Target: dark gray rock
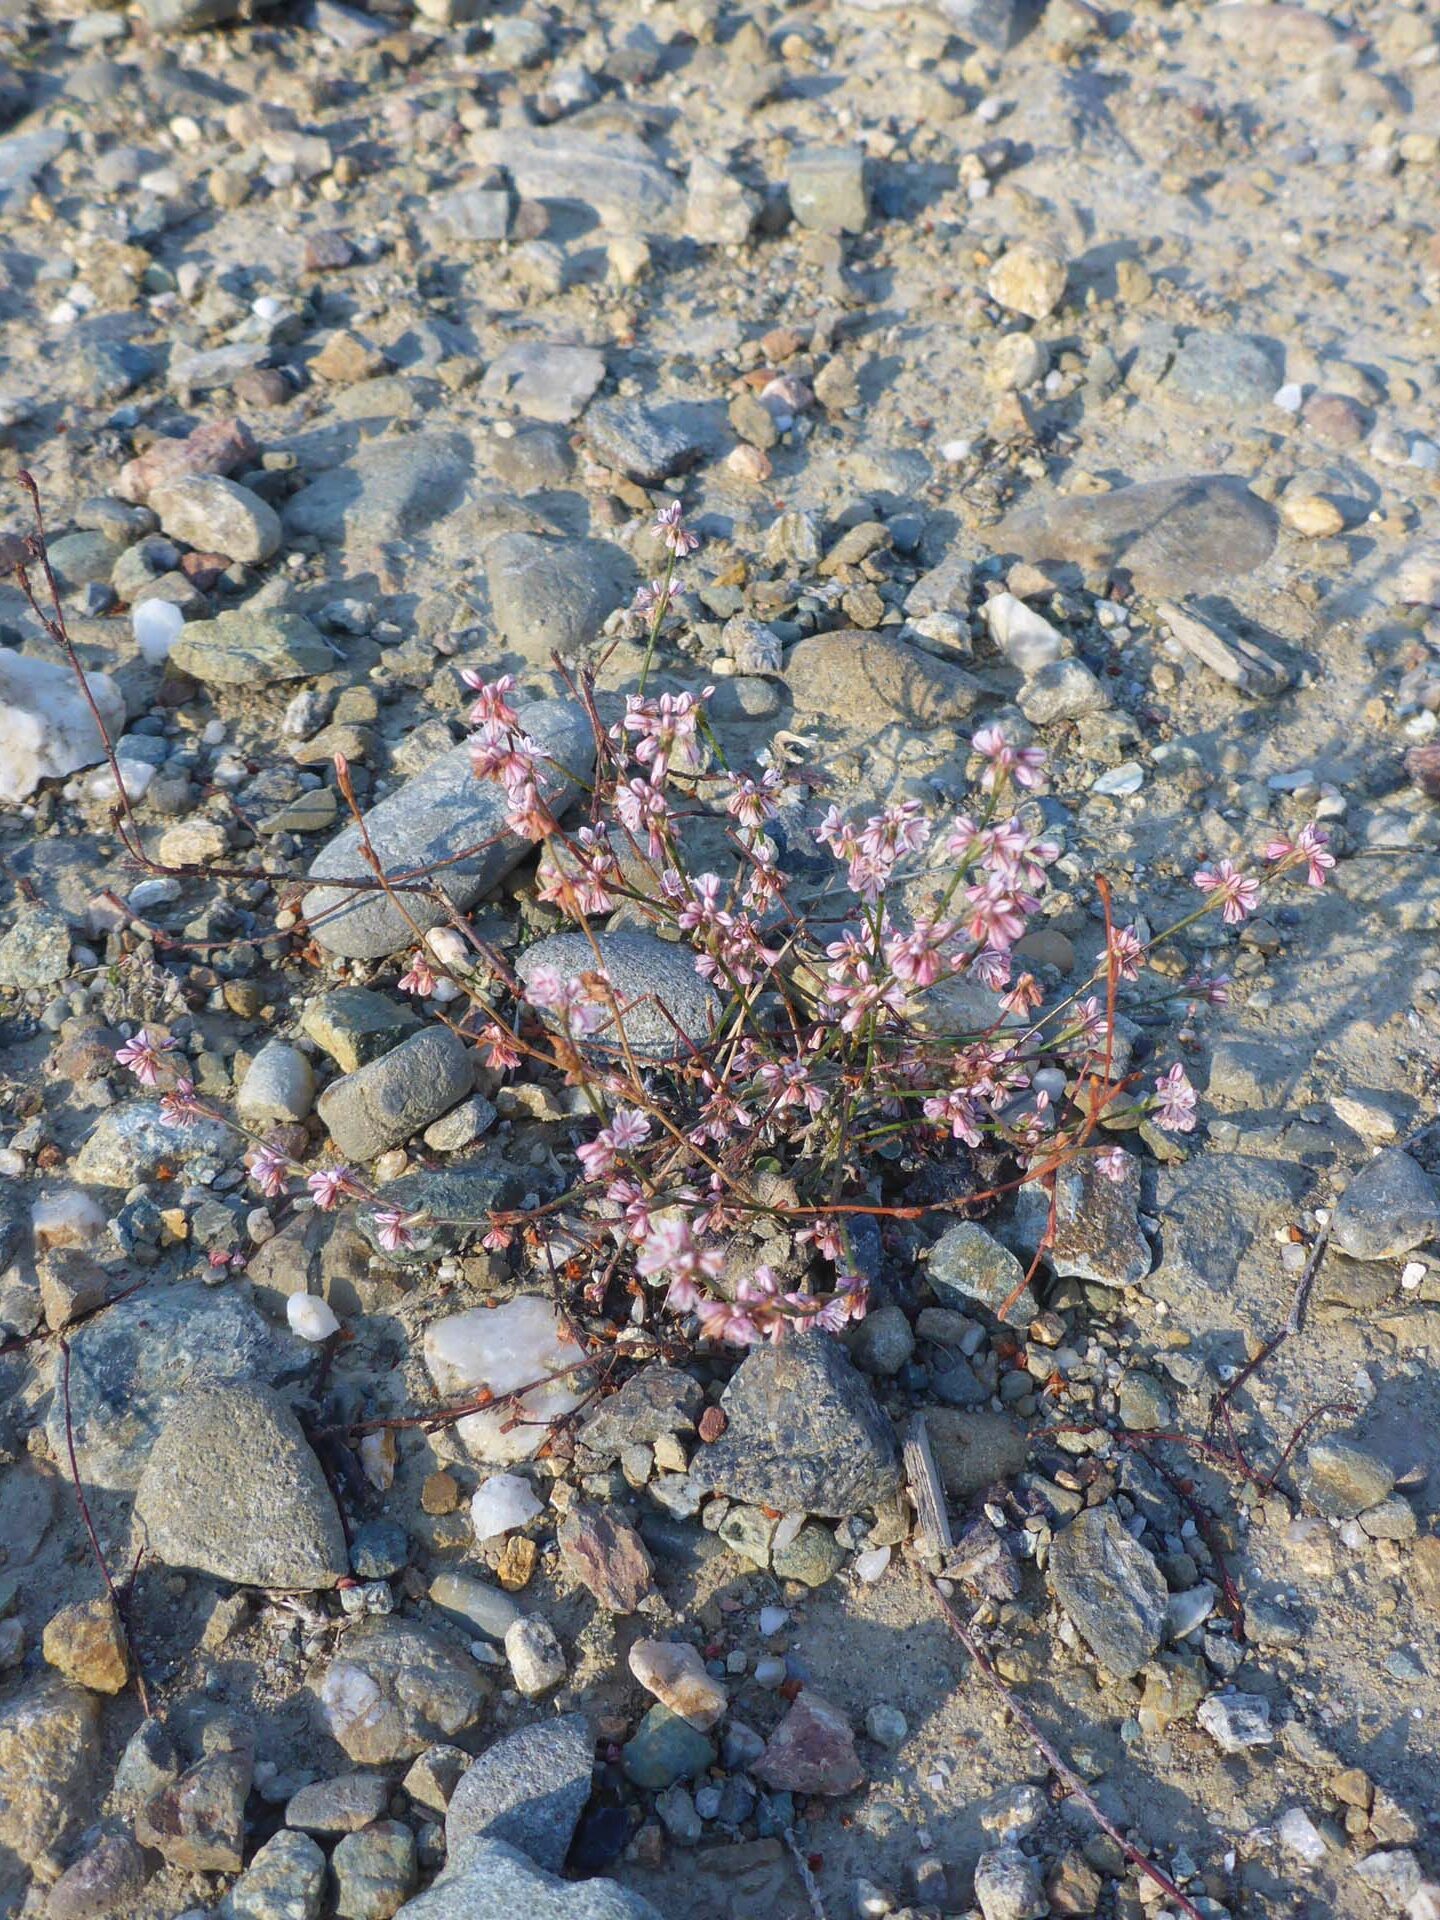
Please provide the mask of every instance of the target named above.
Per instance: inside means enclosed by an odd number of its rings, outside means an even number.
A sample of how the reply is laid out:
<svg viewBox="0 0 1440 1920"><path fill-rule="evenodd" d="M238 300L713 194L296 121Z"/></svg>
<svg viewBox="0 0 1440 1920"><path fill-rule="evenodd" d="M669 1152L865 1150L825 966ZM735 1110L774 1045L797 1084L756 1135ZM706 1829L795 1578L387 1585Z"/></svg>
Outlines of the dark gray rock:
<svg viewBox="0 0 1440 1920"><path fill-rule="evenodd" d="M597 947L620 1010L620 1027L633 1053L653 1061L688 1057L687 1041L699 1045L708 1038L721 1011L721 997L695 972L695 952L686 944L665 941L639 930L597 934L592 941L579 931L552 934L526 950L515 965L521 981L528 982L539 968L554 967L565 977L595 971ZM621 1053L622 1042L609 1019L586 1043L598 1053Z"/></svg>
<svg viewBox="0 0 1440 1920"><path fill-rule="evenodd" d="M377 1059L414 1033L422 1022L411 1006L381 993L359 987L341 987L321 996L306 1007L301 1022L303 1031L348 1074Z"/></svg>
<svg viewBox="0 0 1440 1920"><path fill-rule="evenodd" d="M1086 1156L1065 1166L1055 1180L1055 1226L1053 1244L1045 1250L1045 1261L1057 1276L1083 1279L1119 1289L1137 1285L1150 1271L1153 1254L1136 1215L1140 1197L1140 1167L1136 1157L1127 1156L1123 1180L1115 1183L1100 1170L1095 1156ZM1050 1197L1039 1184L1029 1184L1017 1193L1011 1235L1028 1262L1041 1242L1050 1214Z"/></svg>
<svg viewBox="0 0 1440 1920"><path fill-rule="evenodd" d="M961 1504L1020 1473L1027 1460L1026 1434L1005 1415L989 1411L930 1406L925 1409L925 1418L937 1470L948 1496Z"/></svg>
<svg viewBox="0 0 1440 1920"><path fill-rule="evenodd" d="M543 1868L558 1873L591 1790L595 1738L583 1713L571 1713L528 1726L503 1738L474 1761L461 1778L450 1801L445 1823L447 1846L452 1853L461 1842L476 1836L488 1836L520 1849Z"/></svg>
<svg viewBox="0 0 1440 1920"><path fill-rule="evenodd" d="M506 798L499 785L475 779L463 744L440 757L365 815L370 840L387 874L400 876L449 860L434 878L456 907L468 908L532 850L532 843L504 829ZM347 958L374 958L394 952L414 939L406 917L382 892L326 887L325 881L367 878L371 872L361 852L358 828L352 823L325 848L310 868L311 890L305 894L302 907L322 946ZM542 763L541 787L551 806L560 809L574 796L575 782L565 768L587 777L592 763L593 735L584 713L567 702L532 702L518 709L523 728L553 760ZM442 909L419 893L406 900L409 917L425 930L442 923Z"/></svg>
<svg viewBox="0 0 1440 1920"><path fill-rule="evenodd" d="M1121 1679L1132 1677L1154 1656L1163 1638L1168 1592L1164 1579L1152 1556L1126 1530L1114 1506L1108 1503L1082 1512L1054 1539L1046 1574L1052 1591L1103 1667Z"/></svg>
<svg viewBox="0 0 1440 1920"><path fill-rule="evenodd" d="M1378 1260L1400 1257L1440 1234L1440 1183L1402 1148L1390 1148L1380 1153L1351 1178L1335 1208L1331 1224L1331 1239L1337 1250L1356 1260Z"/></svg>
<svg viewBox="0 0 1440 1920"><path fill-rule="evenodd" d="M468 440L460 433L427 433L379 441L361 448L349 462L319 476L289 499L282 519L289 535L310 535L323 541L371 546L387 541L415 537L461 505L469 482L474 457Z"/></svg>
<svg viewBox="0 0 1440 1920"><path fill-rule="evenodd" d="M281 1590L312 1590L332 1587L349 1572L344 1529L327 1481L293 1413L277 1395L260 1387L240 1385L189 1394L170 1414L151 1451L137 1490L135 1513L144 1526L148 1551L166 1565L193 1570L242 1585Z"/></svg>
<svg viewBox="0 0 1440 1920"><path fill-rule="evenodd" d="M567 656L595 641L607 616L629 599L634 575L626 554L609 543L590 540L556 540L525 532L510 532L495 538L485 549L486 577L496 626L507 643L538 662L548 662L553 651Z"/></svg>
<svg viewBox="0 0 1440 1920"><path fill-rule="evenodd" d="M448 1028L436 1025L418 1032L375 1061L329 1084L318 1101L318 1112L342 1156L366 1161L405 1139L466 1097L473 1089L474 1063L463 1042Z"/></svg>
<svg viewBox="0 0 1440 1920"><path fill-rule="evenodd" d="M72 1424L81 1476L88 1485L131 1492L137 1487L147 1459L172 1411L200 1391L249 1381L276 1387L303 1379L317 1363L314 1348L269 1325L234 1283L221 1290L192 1283L147 1288L118 1302L71 1333L70 1396ZM66 1458L64 1408L58 1392L52 1403L47 1430L55 1459Z"/></svg>
<svg viewBox="0 0 1440 1920"><path fill-rule="evenodd" d="M654 486L694 465L703 452L700 442L678 424L662 418L636 402L615 400L598 403L589 409L584 426L585 437L597 458L606 466L643 485Z"/></svg>
<svg viewBox="0 0 1440 1920"><path fill-rule="evenodd" d="M666 1434L693 1434L704 1405L704 1394L699 1382L676 1369L655 1361L638 1372L614 1395L603 1401L580 1429L576 1438L595 1465L609 1464L629 1445L651 1445Z"/></svg>
<svg viewBox="0 0 1440 1920"><path fill-rule="evenodd" d="M1016 552L1029 561L1072 561L1086 567L1127 572L1145 592L1180 595L1221 589L1264 564L1274 549L1279 522L1273 508L1253 494L1240 476L1197 475L1131 485L1106 494L1052 498L1009 514L992 535L997 550Z"/></svg>
<svg viewBox="0 0 1440 1920"><path fill-rule="evenodd" d="M421 1170L387 1183L382 1191L383 1204L411 1216L412 1246L395 1251L381 1244L374 1220L374 1209L367 1204L357 1204L351 1215L354 1226L374 1254L392 1266L423 1265L452 1250L476 1231L488 1228L491 1210L518 1202L522 1185L534 1183L534 1168L518 1169L493 1155L480 1164Z"/></svg>
<svg viewBox="0 0 1440 1920"><path fill-rule="evenodd" d="M801 1511L825 1517L846 1517L887 1500L899 1487L898 1451L893 1428L868 1385L830 1335L815 1331L749 1352L721 1398L729 1424L715 1444L701 1448L690 1468L695 1485L785 1512Z"/></svg>

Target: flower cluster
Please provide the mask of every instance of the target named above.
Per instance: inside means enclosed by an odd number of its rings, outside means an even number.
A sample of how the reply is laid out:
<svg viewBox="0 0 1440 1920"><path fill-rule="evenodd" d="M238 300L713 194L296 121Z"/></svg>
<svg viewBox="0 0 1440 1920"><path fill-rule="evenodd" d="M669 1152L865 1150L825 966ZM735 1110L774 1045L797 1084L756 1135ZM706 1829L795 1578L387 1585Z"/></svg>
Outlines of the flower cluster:
<svg viewBox="0 0 1440 1920"><path fill-rule="evenodd" d="M1045 832L1046 754L991 725L973 735L975 779L968 807L940 820L906 797L859 816L810 808L815 776L797 777L777 758L740 772L726 765L705 714L711 691L646 693L646 679L680 562L697 546L676 502L656 518L666 568L636 602L653 616L644 673L612 724L597 723L595 775L583 824L569 826L549 807L546 758L525 730L512 679L470 675L473 775L500 786L513 830L542 843L536 890L590 940L595 964L573 972L538 964L518 980L504 961L463 972L459 934L441 929L407 957L399 989L437 1003L465 995L463 1031L495 1074L526 1070L560 1078L594 1119L575 1135L572 1185L540 1207L493 1214L484 1244L497 1254L515 1247L584 1282L585 1298L645 1322L657 1308L689 1320L701 1337L741 1346L815 1328L835 1330L864 1314L888 1183L942 1159L972 1161L987 1192L1002 1193L1089 1155L1102 1177L1123 1182L1132 1166L1129 1131L1139 1119L1181 1134L1197 1126L1197 1095L1179 1062L1118 1070L1111 1017L1120 993L1142 982L1153 941L1146 927L1111 922L1090 976L1068 996L1049 990L1023 962L1061 846ZM633 1047L595 922L624 904L626 917L687 954L715 1009L703 1033L669 1014L675 1045ZM1322 829L1310 825L1243 860L1221 859L1192 875L1200 900L1161 939L1212 913L1234 927L1256 911L1265 888L1288 875L1320 888L1335 864ZM307 1171L273 1140L252 1141L249 1177L271 1202L302 1191L321 1210L351 1199L370 1209L378 1245L403 1251L417 1226L344 1166ZM172 1041L141 1032L116 1055L144 1086L158 1086ZM1188 1020L1200 1005L1224 1002L1226 976L1202 972L1173 990ZM218 1114L178 1075L162 1101L171 1121ZM797 831L834 864L827 884L814 885L815 852L791 859ZM705 826L708 862L689 858L694 823ZM581 691L595 714L593 676Z"/></svg>

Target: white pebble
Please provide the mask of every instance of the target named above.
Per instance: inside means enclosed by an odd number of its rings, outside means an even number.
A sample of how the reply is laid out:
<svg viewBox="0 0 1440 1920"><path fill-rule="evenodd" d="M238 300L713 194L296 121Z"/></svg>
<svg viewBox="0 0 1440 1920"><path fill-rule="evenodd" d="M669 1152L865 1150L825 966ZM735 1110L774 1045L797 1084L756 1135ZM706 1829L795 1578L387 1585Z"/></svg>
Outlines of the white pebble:
<svg viewBox="0 0 1440 1920"><path fill-rule="evenodd" d="M856 1577L865 1584L873 1584L879 1581L887 1569L891 1558L891 1547L883 1546L858 1554L853 1564Z"/></svg>
<svg viewBox="0 0 1440 1920"><path fill-rule="evenodd" d="M298 1337L313 1343L322 1342L336 1333L340 1325L338 1318L327 1302L317 1296L305 1293L292 1294L287 1302L287 1320L291 1329Z"/></svg>
<svg viewBox="0 0 1440 1920"><path fill-rule="evenodd" d="M183 629L184 617L179 607L168 601L152 598L143 601L134 608L132 618L134 637L138 648L146 664L161 665L168 659L171 648Z"/></svg>
<svg viewBox="0 0 1440 1920"><path fill-rule="evenodd" d="M476 1491L471 1501L471 1519L477 1541L483 1542L522 1527L542 1511L542 1505L527 1481L515 1474L497 1473L489 1476Z"/></svg>
<svg viewBox="0 0 1440 1920"><path fill-rule="evenodd" d="M1272 404L1285 411L1292 413L1299 413L1303 399L1303 390L1300 384L1291 382L1282 385L1272 397Z"/></svg>
<svg viewBox="0 0 1440 1920"><path fill-rule="evenodd" d="M761 1609L759 1620L760 1631L763 1636L769 1637L779 1632L790 1618L790 1609L774 1606L768 1606Z"/></svg>
<svg viewBox="0 0 1440 1920"><path fill-rule="evenodd" d="M758 1685L770 1689L778 1688L787 1678L786 1661L777 1655L767 1655L756 1661L753 1677Z"/></svg>
<svg viewBox="0 0 1440 1920"><path fill-rule="evenodd" d="M1140 790L1144 783L1144 769L1137 763L1130 760L1096 778L1092 790L1099 794L1116 797L1134 794Z"/></svg>

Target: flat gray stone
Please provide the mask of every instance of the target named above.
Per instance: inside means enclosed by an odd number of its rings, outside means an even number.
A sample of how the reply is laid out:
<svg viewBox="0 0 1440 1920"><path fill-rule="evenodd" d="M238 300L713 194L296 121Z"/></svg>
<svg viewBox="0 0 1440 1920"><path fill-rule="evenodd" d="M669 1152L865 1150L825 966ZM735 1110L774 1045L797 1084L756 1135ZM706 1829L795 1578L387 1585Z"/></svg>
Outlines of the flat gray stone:
<svg viewBox="0 0 1440 1920"><path fill-rule="evenodd" d="M865 153L860 147L807 145L791 153L787 181L792 213L801 227L829 234L861 234L868 224L869 212Z"/></svg>
<svg viewBox="0 0 1440 1920"><path fill-rule="evenodd" d="M567 656L595 641L608 614L629 600L635 572L626 554L610 543L592 540L555 540L522 531L497 536L485 549L486 578L496 625L503 639L538 664L548 664L553 651Z"/></svg>
<svg viewBox="0 0 1440 1920"><path fill-rule="evenodd" d="M22 990L45 988L63 980L69 972L70 934L68 922L53 909L42 906L21 913L0 937L0 986Z"/></svg>
<svg viewBox="0 0 1440 1920"><path fill-rule="evenodd" d="M1026 1270L1017 1258L975 1222L962 1221L947 1229L932 1250L925 1274L943 1303L965 1309L976 1301L997 1315L1012 1291L1020 1288L1014 1305L1005 1317L1010 1325L1023 1326L1034 1318L1039 1306L1030 1288L1023 1284Z"/></svg>
<svg viewBox="0 0 1440 1920"><path fill-rule="evenodd" d="M791 649L784 667L797 712L819 716L838 724L872 729L898 721L921 729L966 718L975 708L980 692L978 682L963 669L879 633L856 629L839 629L804 638Z"/></svg>
<svg viewBox="0 0 1440 1920"><path fill-rule="evenodd" d="M721 1398L729 1423L718 1441L697 1450L689 1474L694 1484L756 1505L835 1518L846 1517L886 1501L899 1487L898 1450L893 1428L867 1383L832 1337L817 1330L748 1352Z"/></svg>
<svg viewBox="0 0 1440 1920"><path fill-rule="evenodd" d="M1354 1259L1367 1261L1401 1257L1440 1233L1440 1183L1402 1148L1390 1148L1380 1153L1351 1178L1335 1208L1331 1224L1331 1236L1336 1249Z"/></svg>
<svg viewBox="0 0 1440 1920"><path fill-rule="evenodd" d="M146 1462L173 1409L203 1390L249 1381L277 1387L303 1379L316 1365L316 1350L266 1322L234 1282L219 1290L197 1283L146 1288L118 1302L71 1333L70 1402L79 1471L87 1484L109 1490L134 1491ZM59 1392L55 1394L46 1428L55 1459L66 1458L65 1414Z"/></svg>
<svg viewBox="0 0 1440 1920"><path fill-rule="evenodd" d="M420 1031L375 1061L330 1084L318 1100L318 1111L342 1156L367 1161L409 1137L468 1095L474 1086L473 1060L461 1040L448 1028L437 1025Z"/></svg>
<svg viewBox="0 0 1440 1920"><path fill-rule="evenodd" d="M520 1849L541 1867L559 1873L578 1822L590 1795L594 1760L594 1735L584 1714L571 1713L525 1727L497 1742L471 1764L456 1786L445 1820L447 1846L452 1853L461 1842L482 1834Z"/></svg>
<svg viewBox="0 0 1440 1920"><path fill-rule="evenodd" d="M479 164L505 166L519 194L527 198L576 202L593 208L606 228L625 233L677 233L683 216L684 196L679 183L634 135L590 133L561 122L548 128L504 127L477 132L470 140L470 153Z"/></svg>
<svg viewBox="0 0 1440 1920"><path fill-rule="evenodd" d="M419 223L427 238L472 243L492 243L505 239L510 223L511 197L506 189L469 185L429 198L419 216Z"/></svg>
<svg viewBox="0 0 1440 1920"><path fill-rule="evenodd" d="M242 1385L189 1394L169 1415L148 1459L137 1491L135 1513L144 1526L149 1551L166 1565L193 1570L242 1585L279 1590L313 1590L332 1587L349 1572L344 1528L324 1475L288 1405L267 1389Z"/></svg>
<svg viewBox="0 0 1440 1920"><path fill-rule="evenodd" d="M526 417L553 423L567 423L579 417L606 375L605 356L595 348L559 342L529 341L515 343L497 356L487 369L479 390L485 399L510 401Z"/></svg>
<svg viewBox="0 0 1440 1920"><path fill-rule="evenodd" d="M60 156L69 144L70 132L58 127L43 127L12 135L0 142L0 209L7 209L13 200L28 194L40 172Z"/></svg>
<svg viewBox="0 0 1440 1920"><path fill-rule="evenodd" d="M382 440L362 447L349 462L319 476L289 499L282 519L290 535L305 534L324 541L374 545L419 534L456 509L465 497L474 459L468 439L461 433L421 433Z"/></svg>
<svg viewBox="0 0 1440 1920"><path fill-rule="evenodd" d="M392 1791L391 1781L385 1775L356 1772L314 1782L297 1791L285 1805L286 1826L308 1832L328 1836L354 1832L369 1825L386 1814Z"/></svg>
<svg viewBox="0 0 1440 1920"><path fill-rule="evenodd" d="M1196 408L1231 414L1268 405L1284 379L1283 353L1277 344L1262 338L1222 330L1196 329L1185 338L1160 388L1164 396Z"/></svg>
<svg viewBox="0 0 1440 1920"><path fill-rule="evenodd" d="M189 622L171 647L170 661L203 684L250 687L333 672L340 658L306 617L293 613L255 612L242 608L221 613L214 620Z"/></svg>
<svg viewBox="0 0 1440 1920"><path fill-rule="evenodd" d="M1140 1163L1134 1156L1127 1157L1123 1178L1117 1183L1101 1172L1094 1156L1087 1156L1064 1167L1055 1179L1055 1229L1053 1243L1045 1250L1044 1262L1058 1277L1082 1279L1119 1289L1135 1286L1150 1272L1153 1253L1137 1218L1140 1195ZM1050 1196L1037 1182L1018 1190L1010 1236L1028 1263L1043 1237L1050 1215Z"/></svg>
<svg viewBox="0 0 1440 1920"><path fill-rule="evenodd" d="M594 943L578 930L551 935L528 948L515 963L518 977L527 984L539 968L555 968L566 978L595 970L597 948L620 1009L620 1029L632 1052L649 1060L688 1058L687 1041L701 1046L709 1036L722 1008L720 996L695 972L695 952L685 943L666 942L639 930L595 934ZM597 1052L622 1053L622 1041L609 1018L586 1043Z"/></svg>
<svg viewBox="0 0 1440 1920"><path fill-rule="evenodd" d="M1274 549L1279 523L1274 509L1250 491L1242 477L1226 475L1195 475L1136 484L1103 494L1050 498L1010 513L993 532L994 547L1032 561L1072 561L1081 566L1126 571L1146 593L1180 595L1218 590L1263 565Z"/></svg>
<svg viewBox="0 0 1440 1920"><path fill-rule="evenodd" d="M1109 1503L1081 1512L1053 1541L1047 1572L1050 1588L1103 1667L1119 1678L1131 1678L1151 1659L1160 1646L1164 1632L1168 1589L1154 1558L1126 1531L1114 1506Z"/></svg>
<svg viewBox="0 0 1440 1920"><path fill-rule="evenodd" d="M499 785L474 778L465 744L441 756L364 816L372 844L388 876L398 879L442 861L453 862L435 873L434 880L457 908L467 909L534 848L532 843L505 829L506 799ZM358 828L352 823L325 848L309 869L313 885L303 898L303 909L322 947L348 958L374 958L392 953L414 940L406 916L381 892L325 887L326 880L368 878L371 871L361 852ZM543 766L541 786L549 803L559 810L574 796L576 785L564 768L588 778L593 756L593 732L582 710L568 702L533 702L518 709L523 728L557 764ZM406 895L407 913L425 930L442 923L441 907L420 893Z"/></svg>

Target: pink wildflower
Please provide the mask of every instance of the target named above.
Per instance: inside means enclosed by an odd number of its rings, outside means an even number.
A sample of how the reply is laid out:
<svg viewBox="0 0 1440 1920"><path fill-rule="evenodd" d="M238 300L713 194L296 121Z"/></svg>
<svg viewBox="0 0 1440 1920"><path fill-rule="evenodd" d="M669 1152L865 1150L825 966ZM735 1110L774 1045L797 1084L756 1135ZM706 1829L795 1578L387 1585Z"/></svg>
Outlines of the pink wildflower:
<svg viewBox="0 0 1440 1920"><path fill-rule="evenodd" d="M386 1251L395 1252L409 1249L414 1243L414 1236L410 1226L410 1217L398 1209L379 1209L374 1212L372 1217L380 1244Z"/></svg>
<svg viewBox="0 0 1440 1920"><path fill-rule="evenodd" d="M172 1089L162 1096L160 1106L163 1118L172 1124L184 1126L205 1115L207 1110L197 1096L193 1081L183 1076L177 1079Z"/></svg>
<svg viewBox="0 0 1440 1920"><path fill-rule="evenodd" d="M437 982L429 958L418 948L411 956L409 969L397 982L399 990L423 998L434 994Z"/></svg>
<svg viewBox="0 0 1440 1920"><path fill-rule="evenodd" d="M162 1054L173 1050L177 1043L172 1036L152 1037L148 1029L142 1029L139 1033L116 1050L114 1057L117 1063L131 1070L142 1086L157 1085Z"/></svg>
<svg viewBox="0 0 1440 1920"><path fill-rule="evenodd" d="M1098 1168L1105 1177L1116 1184L1123 1182L1127 1172L1129 1157L1120 1146L1112 1146L1100 1152L1096 1162Z"/></svg>
<svg viewBox="0 0 1440 1920"><path fill-rule="evenodd" d="M660 534L665 546L680 559L698 550L701 543L699 536L682 527L683 509L680 500L674 500L658 512L654 523L655 531Z"/></svg>
<svg viewBox="0 0 1440 1920"><path fill-rule="evenodd" d="M275 1199L285 1192L293 1164L289 1156L276 1147L267 1144L257 1147L249 1158L250 1176L267 1198Z"/></svg>
<svg viewBox="0 0 1440 1920"><path fill-rule="evenodd" d="M1203 892L1212 895L1221 906L1224 922L1238 925L1258 904L1260 889L1257 880L1241 873L1230 859L1221 859L1214 869L1201 869L1194 875L1194 885Z"/></svg>
<svg viewBox="0 0 1440 1920"><path fill-rule="evenodd" d="M1195 1089L1189 1082L1182 1065L1178 1062L1157 1078L1154 1116L1157 1126L1167 1131L1186 1132L1193 1131L1196 1123L1195 1111L1197 1100Z"/></svg>
<svg viewBox="0 0 1440 1920"><path fill-rule="evenodd" d="M461 677L465 684L477 692L478 697L468 716L469 726L509 730L519 728L519 717L507 697L515 690L516 678L511 674L500 675L494 682L487 682L473 669L462 670Z"/></svg>
<svg viewBox="0 0 1440 1920"><path fill-rule="evenodd" d="M1126 981L1137 981L1143 960L1145 948L1135 928L1131 926L1114 930L1107 957L1115 966L1117 978Z"/></svg>
<svg viewBox="0 0 1440 1920"><path fill-rule="evenodd" d="M351 1170L343 1166L319 1171L308 1176L306 1184L316 1207L324 1212L335 1208L342 1197L361 1191Z"/></svg>
<svg viewBox="0 0 1440 1920"><path fill-rule="evenodd" d="M984 792L996 792L1008 778L1023 789L1039 790L1043 784L1046 754L1043 748L1014 746L1000 727L988 727L978 731L972 738L972 748L988 762L979 781Z"/></svg>
<svg viewBox="0 0 1440 1920"><path fill-rule="evenodd" d="M611 1123L600 1132L594 1142L578 1147L577 1154L588 1178L594 1179L604 1177L613 1171L617 1160L644 1143L650 1132L650 1120L636 1109L617 1108Z"/></svg>

